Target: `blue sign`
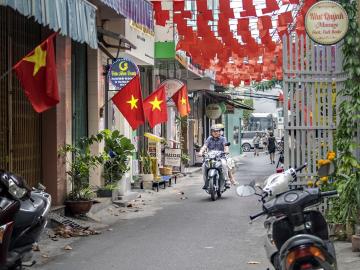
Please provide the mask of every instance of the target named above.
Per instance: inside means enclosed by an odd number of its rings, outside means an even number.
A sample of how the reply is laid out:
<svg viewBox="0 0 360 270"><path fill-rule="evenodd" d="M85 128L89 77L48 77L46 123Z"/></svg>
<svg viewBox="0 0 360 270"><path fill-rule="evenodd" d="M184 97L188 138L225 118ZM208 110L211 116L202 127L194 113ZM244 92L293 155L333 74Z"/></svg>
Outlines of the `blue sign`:
<svg viewBox="0 0 360 270"><path fill-rule="evenodd" d="M116 90L120 90L121 89L138 74L138 67L131 61L127 59L121 58L119 58L112 64L109 73L109 80Z"/></svg>

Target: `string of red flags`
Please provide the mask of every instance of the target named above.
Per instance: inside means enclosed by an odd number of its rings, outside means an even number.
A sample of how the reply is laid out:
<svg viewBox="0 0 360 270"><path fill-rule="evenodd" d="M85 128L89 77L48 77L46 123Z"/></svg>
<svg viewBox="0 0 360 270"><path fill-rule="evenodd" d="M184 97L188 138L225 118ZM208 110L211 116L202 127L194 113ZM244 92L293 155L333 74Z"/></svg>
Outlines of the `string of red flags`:
<svg viewBox="0 0 360 270"><path fill-rule="evenodd" d="M145 99L143 101L141 87L139 70L133 62L127 59L119 58L112 64L108 74L110 85L110 91L114 88L117 92L111 99L113 103L119 110L134 131L147 120L151 128L158 124L166 122L168 118L167 109L166 84L162 84ZM182 83L180 83L180 87L173 92L171 92L171 96L167 97L173 99L181 116L189 115L190 107L186 86ZM118 72L120 70L123 72Z"/></svg>
<svg viewBox="0 0 360 270"><path fill-rule="evenodd" d="M216 71L216 82L223 85L230 84L237 86L242 83L249 84L253 81L258 81L275 78L282 80L282 53L281 36L289 35L289 31L295 31L299 34L305 34L304 17L307 10L317 0L308 0L304 1L294 0L258 0L255 5L253 0L240 0L236 1L226 0L217 1L218 5L213 5L208 0L195 0L188 2L181 0L165 1L153 0L156 24L164 25L164 21L167 16L162 17L157 15L166 10L173 16L173 21L179 37L176 49L183 51L192 58L192 62L197 64L203 69L208 69ZM169 2L173 2L172 10L169 6Z"/></svg>

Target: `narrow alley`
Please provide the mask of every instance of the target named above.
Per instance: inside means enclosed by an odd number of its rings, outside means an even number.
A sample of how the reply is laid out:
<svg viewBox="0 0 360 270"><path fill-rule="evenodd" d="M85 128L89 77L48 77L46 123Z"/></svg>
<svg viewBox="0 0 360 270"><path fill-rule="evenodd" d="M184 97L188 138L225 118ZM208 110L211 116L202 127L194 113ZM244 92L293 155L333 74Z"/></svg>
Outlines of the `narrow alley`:
<svg viewBox="0 0 360 270"><path fill-rule="evenodd" d="M137 219L123 220L112 227L113 231L107 231L100 235L82 239L72 246L73 250L67 254L59 257L47 264L36 268L56 270L65 269L85 269L89 270L102 269L115 269L130 270L145 269L149 270L172 269L209 269L265 269L268 265L263 248L263 232L261 219L249 225L249 214L257 213L260 209L260 205L255 197L241 198L236 195L234 188L223 194L223 198L213 202L207 194L201 190L202 182L201 174L197 172L179 182L166 196L161 197L161 202L157 202L162 209L151 216ZM268 175L274 171L274 165L269 165L268 156L262 155L255 157L248 153L249 157L243 158L237 168L236 179L242 184L254 179L261 182ZM184 192L183 199L176 192Z"/></svg>

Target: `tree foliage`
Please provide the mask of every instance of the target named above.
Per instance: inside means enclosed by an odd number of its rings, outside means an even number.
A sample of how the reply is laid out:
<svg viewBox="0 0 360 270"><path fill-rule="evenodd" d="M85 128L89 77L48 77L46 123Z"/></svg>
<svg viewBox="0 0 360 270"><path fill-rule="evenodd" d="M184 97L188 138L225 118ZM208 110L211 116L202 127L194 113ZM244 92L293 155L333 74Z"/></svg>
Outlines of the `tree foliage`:
<svg viewBox="0 0 360 270"><path fill-rule="evenodd" d="M357 5L356 1L344 0L340 0L341 4L347 12L349 19L349 29L344 41L343 51L344 57L343 67L348 76L344 88L338 94L342 101L339 107L339 124L337 128L336 139L336 146L338 154L337 163L337 178L336 185L340 195L339 200L336 201L334 209L337 213L333 216L337 217L339 221L343 223L348 222L352 223L359 222L360 194L360 184L359 161L356 156L356 151L360 149L357 140L357 134L360 117L360 29L357 20ZM342 207L336 207L337 204Z"/></svg>
<svg viewBox="0 0 360 270"><path fill-rule="evenodd" d="M265 81L257 83L254 84L253 87L256 91L264 91L273 89L274 87L278 85L282 86L283 81L282 80L278 80L274 78L268 81Z"/></svg>

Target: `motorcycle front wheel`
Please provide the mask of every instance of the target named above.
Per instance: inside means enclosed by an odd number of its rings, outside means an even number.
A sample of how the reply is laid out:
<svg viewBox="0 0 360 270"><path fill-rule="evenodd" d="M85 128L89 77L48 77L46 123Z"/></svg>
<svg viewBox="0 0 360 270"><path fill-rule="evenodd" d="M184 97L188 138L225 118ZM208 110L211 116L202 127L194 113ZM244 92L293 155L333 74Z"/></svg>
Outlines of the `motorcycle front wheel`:
<svg viewBox="0 0 360 270"><path fill-rule="evenodd" d="M215 189L215 185L214 181L215 181L214 177L209 177L209 193L211 196L212 201L215 201L217 198L217 193Z"/></svg>
<svg viewBox="0 0 360 270"><path fill-rule="evenodd" d="M218 178L217 181L216 186L218 187L217 192L217 197L220 198L221 198L222 192L222 186L220 185L220 181Z"/></svg>

